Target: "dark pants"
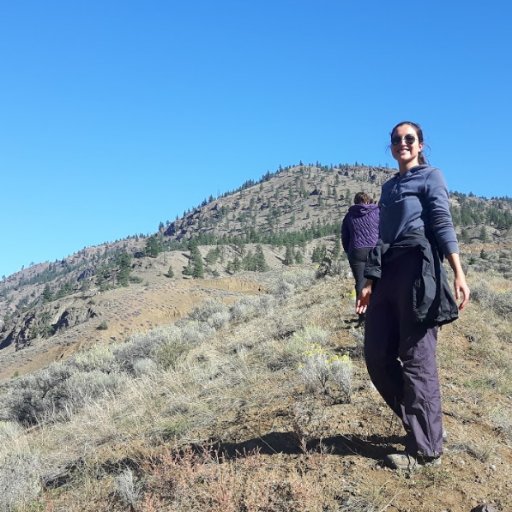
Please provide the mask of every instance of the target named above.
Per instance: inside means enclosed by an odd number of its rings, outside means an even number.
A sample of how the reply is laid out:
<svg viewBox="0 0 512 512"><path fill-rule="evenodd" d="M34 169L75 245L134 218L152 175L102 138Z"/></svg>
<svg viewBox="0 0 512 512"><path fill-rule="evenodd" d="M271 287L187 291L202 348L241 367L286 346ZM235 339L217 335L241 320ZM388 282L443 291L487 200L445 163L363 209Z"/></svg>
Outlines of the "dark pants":
<svg viewBox="0 0 512 512"><path fill-rule="evenodd" d="M352 250L348 255L348 258L352 273L355 280L355 284L356 298L358 297L361 291L364 286L366 280L364 276L364 271L368 255L371 249L372 248L361 248Z"/></svg>
<svg viewBox="0 0 512 512"><path fill-rule="evenodd" d="M393 254L385 255L382 271L382 277L375 285L367 312L365 334L365 360L371 380L386 402L402 421L406 432L406 451L413 455L436 456L442 454L442 419L441 400L436 360L437 328L428 328L414 321L412 309L412 292L413 284L420 271L420 255L413 249L395 249ZM398 250L403 251L396 256Z"/></svg>

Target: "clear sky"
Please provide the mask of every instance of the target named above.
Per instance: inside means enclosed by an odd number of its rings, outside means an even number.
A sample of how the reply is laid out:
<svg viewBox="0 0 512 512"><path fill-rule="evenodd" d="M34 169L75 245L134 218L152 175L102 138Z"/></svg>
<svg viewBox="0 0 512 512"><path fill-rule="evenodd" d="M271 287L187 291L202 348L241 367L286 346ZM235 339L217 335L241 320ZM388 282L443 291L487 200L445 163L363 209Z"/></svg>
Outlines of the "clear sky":
<svg viewBox="0 0 512 512"><path fill-rule="evenodd" d="M389 130L398 120L411 119L423 125L431 163L443 169L450 190L487 196L512 196L511 160L512 76L511 3L505 0L472 1L292 0L31 0L17 1L0 0L0 172L2 184L0 275L8 275L33 262L55 261L87 246L157 230L159 222L171 220L209 196L224 193L279 167L304 162L394 164L387 147Z"/></svg>

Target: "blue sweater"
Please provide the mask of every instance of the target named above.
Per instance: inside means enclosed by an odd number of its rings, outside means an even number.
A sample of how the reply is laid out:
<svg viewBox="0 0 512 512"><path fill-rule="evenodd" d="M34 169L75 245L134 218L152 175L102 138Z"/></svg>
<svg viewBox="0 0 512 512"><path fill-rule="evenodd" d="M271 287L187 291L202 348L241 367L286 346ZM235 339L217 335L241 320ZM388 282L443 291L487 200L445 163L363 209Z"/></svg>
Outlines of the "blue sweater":
<svg viewBox="0 0 512 512"><path fill-rule="evenodd" d="M384 244L391 244L406 233L423 228L427 234L433 234L437 243L439 250L446 256L452 253L458 253L458 244L449 207L449 194L443 176L438 169L425 165L419 165L410 170L402 176L398 173L383 185L379 204L380 208L380 238Z"/></svg>

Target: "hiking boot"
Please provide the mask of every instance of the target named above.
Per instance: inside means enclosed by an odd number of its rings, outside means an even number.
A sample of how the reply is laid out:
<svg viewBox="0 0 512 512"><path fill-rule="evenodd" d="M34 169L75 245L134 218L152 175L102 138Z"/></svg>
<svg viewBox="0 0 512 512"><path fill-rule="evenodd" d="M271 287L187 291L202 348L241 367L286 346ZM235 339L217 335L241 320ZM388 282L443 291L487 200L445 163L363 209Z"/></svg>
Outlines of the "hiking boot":
<svg viewBox="0 0 512 512"><path fill-rule="evenodd" d="M410 472L419 467L439 465L441 464L441 457L428 457L420 455L414 456L405 452L401 453L389 454L384 459L384 464L389 468Z"/></svg>

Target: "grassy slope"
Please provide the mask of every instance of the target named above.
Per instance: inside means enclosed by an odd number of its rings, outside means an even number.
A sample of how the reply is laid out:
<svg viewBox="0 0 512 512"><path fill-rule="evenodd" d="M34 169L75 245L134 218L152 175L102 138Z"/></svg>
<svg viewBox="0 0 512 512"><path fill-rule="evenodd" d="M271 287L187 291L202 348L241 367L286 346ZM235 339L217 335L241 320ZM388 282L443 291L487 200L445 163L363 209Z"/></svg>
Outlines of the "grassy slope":
<svg viewBox="0 0 512 512"><path fill-rule="evenodd" d="M254 296L230 311L219 306L214 312L204 309L212 328L205 331L203 322L181 322L155 351L130 373L113 366L122 384L112 396L93 399L61 421L24 431L12 423L0 423L0 488L8 489L19 510L87 511L110 510L250 511L421 510L467 511L479 503L494 501L499 510L506 510L512 487L509 477L512 467L510 318L508 309L495 311L496 293L511 294L510 284L495 277L470 274L470 286L477 291L477 299L457 323L444 327L440 333L439 358L446 428L450 434L442 468L423 470L409 477L380 468L381 456L400 447L401 429L368 381L361 354L361 333L353 327L351 279L338 276L306 285L313 270L298 270L283 277L277 272L252 276L272 295ZM353 371L351 401L338 400L336 394L308 393L298 370L314 342L331 355L350 353ZM111 362L112 353L105 348L81 360ZM56 488L39 492L38 477L53 475ZM150 331L135 340L150 345L158 336ZM22 468L19 473L11 471L15 465ZM125 357L135 352L126 349Z"/></svg>

